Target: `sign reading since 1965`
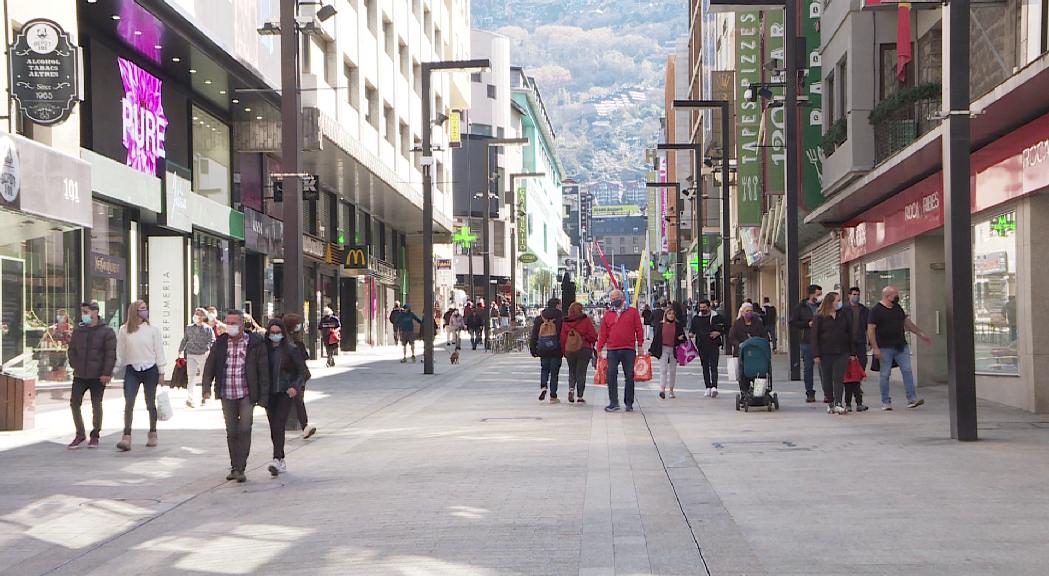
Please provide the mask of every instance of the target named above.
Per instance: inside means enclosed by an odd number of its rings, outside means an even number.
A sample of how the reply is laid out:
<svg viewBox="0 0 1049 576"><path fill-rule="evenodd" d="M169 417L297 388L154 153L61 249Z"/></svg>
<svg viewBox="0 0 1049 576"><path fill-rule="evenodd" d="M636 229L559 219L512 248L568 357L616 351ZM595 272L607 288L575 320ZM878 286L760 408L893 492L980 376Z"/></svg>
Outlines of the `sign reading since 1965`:
<svg viewBox="0 0 1049 576"><path fill-rule="evenodd" d="M10 48L11 90L12 97L16 99L23 114L34 122L45 125L52 125L64 121L70 114L78 96L77 61L77 52L69 37L56 22L45 19L36 19L26 23Z"/></svg>

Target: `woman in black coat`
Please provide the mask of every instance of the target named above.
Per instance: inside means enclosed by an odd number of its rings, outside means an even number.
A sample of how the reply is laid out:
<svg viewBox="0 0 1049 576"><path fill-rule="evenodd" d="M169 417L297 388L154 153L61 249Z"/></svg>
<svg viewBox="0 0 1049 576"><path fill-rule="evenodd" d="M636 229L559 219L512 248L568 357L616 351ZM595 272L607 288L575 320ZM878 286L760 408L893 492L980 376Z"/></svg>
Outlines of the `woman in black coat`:
<svg viewBox="0 0 1049 576"><path fill-rule="evenodd" d="M660 398L666 398L668 386L670 398L675 398L674 389L676 378L677 363L675 349L677 345L686 342L685 327L686 320L679 304L675 302L669 307L664 315L653 327L653 336L649 351L652 356L657 359L660 366Z"/></svg>
<svg viewBox="0 0 1049 576"><path fill-rule="evenodd" d="M844 375L848 365L849 358L857 355L857 344L852 335L852 315L843 311L841 299L838 293L832 291L826 295L815 315L810 333L810 342L813 358L820 372L828 414L845 414L846 410L843 405Z"/></svg>

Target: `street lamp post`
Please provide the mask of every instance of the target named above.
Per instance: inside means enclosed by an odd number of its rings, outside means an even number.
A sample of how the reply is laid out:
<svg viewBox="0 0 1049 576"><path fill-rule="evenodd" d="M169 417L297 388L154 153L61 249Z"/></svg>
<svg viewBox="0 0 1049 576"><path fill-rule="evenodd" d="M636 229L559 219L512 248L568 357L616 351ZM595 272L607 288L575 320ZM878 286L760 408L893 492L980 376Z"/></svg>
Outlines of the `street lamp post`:
<svg viewBox="0 0 1049 576"><path fill-rule="evenodd" d="M298 3L294 1L283 1L280 8L281 68L282 93L281 101L282 135L282 156L283 172L290 174L283 177L283 275L281 312L302 315L304 306L304 290L302 181L298 174L302 172L302 150L299 61L299 32L296 19Z"/></svg>
<svg viewBox="0 0 1049 576"><path fill-rule="evenodd" d="M431 75L433 71L483 69L490 68L490 61L486 58L477 60L424 62L421 66L422 80L422 144L423 192L423 266L424 314L422 320L424 343L424 374L434 374L434 340L435 328L433 315L434 299L433 198L432 164L433 165L431 105Z"/></svg>
<svg viewBox="0 0 1049 576"><path fill-rule="evenodd" d="M732 307L730 230L729 153L731 149L731 109L730 102L726 100L675 100L673 104L675 108L719 109L721 113L722 147L721 169L722 203L722 301L724 309L731 311Z"/></svg>
<svg viewBox="0 0 1049 576"><path fill-rule="evenodd" d="M683 299L683 294L678 269L680 264L681 244L681 236L680 229L682 204L680 194L680 183L674 182L646 182L646 187L650 188L671 189L674 191L675 204L675 211L677 222L675 229L675 243L678 250L675 250L673 280L676 284L675 288L676 300L680 303ZM658 149L668 149L667 146L677 146L668 144L659 144ZM668 298L670 294L669 288L667 292ZM688 149L692 148L689 144Z"/></svg>

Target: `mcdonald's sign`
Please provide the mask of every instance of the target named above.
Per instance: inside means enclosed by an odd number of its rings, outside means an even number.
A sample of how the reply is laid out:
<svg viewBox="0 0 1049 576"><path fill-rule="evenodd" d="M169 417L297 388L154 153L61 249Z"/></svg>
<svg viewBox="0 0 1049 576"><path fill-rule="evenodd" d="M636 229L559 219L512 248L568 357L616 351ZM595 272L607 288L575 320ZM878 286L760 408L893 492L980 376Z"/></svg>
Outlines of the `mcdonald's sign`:
<svg viewBox="0 0 1049 576"><path fill-rule="evenodd" d="M348 245L345 250L344 268L350 270L366 270L369 268L368 247L365 245Z"/></svg>

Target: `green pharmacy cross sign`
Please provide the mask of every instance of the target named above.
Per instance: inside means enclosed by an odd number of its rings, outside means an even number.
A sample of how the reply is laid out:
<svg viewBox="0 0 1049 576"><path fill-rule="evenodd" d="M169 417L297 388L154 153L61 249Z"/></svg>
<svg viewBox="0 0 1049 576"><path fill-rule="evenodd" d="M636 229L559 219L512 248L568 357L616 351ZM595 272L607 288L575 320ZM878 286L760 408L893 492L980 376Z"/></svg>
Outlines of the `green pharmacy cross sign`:
<svg viewBox="0 0 1049 576"><path fill-rule="evenodd" d="M674 275L674 274L671 270L667 270L662 273L662 275L665 280L669 281L673 279Z"/></svg>
<svg viewBox="0 0 1049 576"><path fill-rule="evenodd" d="M689 263L692 270L696 271L700 271L700 264L704 270L709 266L709 258L703 258L701 262L697 254L693 254L690 259Z"/></svg>
<svg viewBox="0 0 1049 576"><path fill-rule="evenodd" d="M1011 214L1002 214L993 219L990 224L990 229L996 233L1000 237L1005 237L1010 233L1016 231L1016 222L1014 218Z"/></svg>
<svg viewBox="0 0 1049 576"><path fill-rule="evenodd" d="M463 225L455 233L452 238L455 243L460 245L465 249L469 249L472 244L476 241L477 236L471 232L469 225Z"/></svg>

